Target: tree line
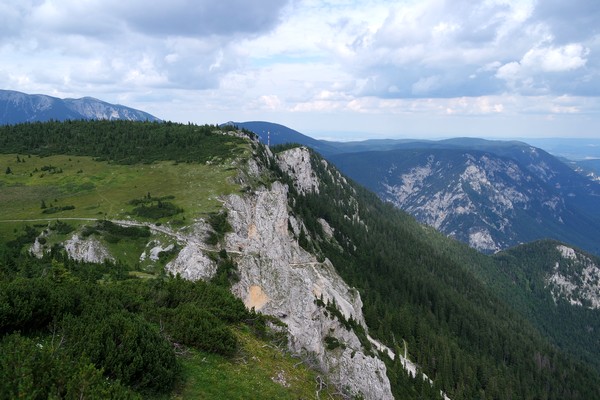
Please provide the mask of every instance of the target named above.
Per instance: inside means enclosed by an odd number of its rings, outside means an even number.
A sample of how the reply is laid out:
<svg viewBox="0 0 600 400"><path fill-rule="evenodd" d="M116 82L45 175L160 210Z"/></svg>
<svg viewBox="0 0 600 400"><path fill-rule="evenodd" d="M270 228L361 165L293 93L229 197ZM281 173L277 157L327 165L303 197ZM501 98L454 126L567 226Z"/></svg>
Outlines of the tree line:
<svg viewBox="0 0 600 400"><path fill-rule="evenodd" d="M240 145L246 142L242 138L222 134L229 129L213 125L178 124L169 122L140 122L116 120L82 121L77 120L61 122L38 122L0 126L0 148L3 153L12 153L45 156L60 154L95 157L100 160L106 160L122 164L149 163L157 161L172 160L178 162L200 162L223 161L241 153Z"/></svg>

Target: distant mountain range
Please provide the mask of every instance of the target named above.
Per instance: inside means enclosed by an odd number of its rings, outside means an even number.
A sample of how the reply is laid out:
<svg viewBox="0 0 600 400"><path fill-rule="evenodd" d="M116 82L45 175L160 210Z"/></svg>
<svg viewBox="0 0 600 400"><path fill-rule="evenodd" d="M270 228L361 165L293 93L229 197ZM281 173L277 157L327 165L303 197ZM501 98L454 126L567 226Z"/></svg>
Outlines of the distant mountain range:
<svg viewBox="0 0 600 400"><path fill-rule="evenodd" d="M600 211L597 206L600 199L600 184L578 173L543 150L518 142L496 142L465 139L439 142L430 145L422 142L407 143L403 149L374 152L362 152L333 155L329 158L346 174L375 192L383 199L412 214L419 220L482 251L493 252L522 243L544 238L554 238L596 253L600 252Z"/></svg>
<svg viewBox="0 0 600 400"><path fill-rule="evenodd" d="M96 119L142 121L160 121L160 119L148 113L121 105L112 104L89 97L78 99L62 99L45 95L36 94L32 95L14 91L0 90L0 125L13 124L27 122L57 120L55 121L74 120L91 120Z"/></svg>
<svg viewBox="0 0 600 400"><path fill-rule="evenodd" d="M579 247L600 255L600 184L593 172L593 162L585 169L576 164L568 165L543 150L518 141L494 141L466 138L437 141L417 140L370 140L359 142L334 142L317 140L280 125L263 122L248 122L235 125L254 131L265 143L267 131L272 145L292 142L310 146L334 163L345 174L375 192L383 199L410 213L421 221L484 252L493 252L538 239L553 238Z"/></svg>

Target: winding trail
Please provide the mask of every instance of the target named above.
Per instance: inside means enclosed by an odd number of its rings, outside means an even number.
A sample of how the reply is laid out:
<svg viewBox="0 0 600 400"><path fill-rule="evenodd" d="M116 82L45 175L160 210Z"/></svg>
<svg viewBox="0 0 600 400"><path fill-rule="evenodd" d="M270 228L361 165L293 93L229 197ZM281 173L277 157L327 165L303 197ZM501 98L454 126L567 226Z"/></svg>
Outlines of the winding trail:
<svg viewBox="0 0 600 400"><path fill-rule="evenodd" d="M193 235L185 235L164 226L159 226L153 223L123 220L107 220L108 221L121 226L136 227L148 227L153 233L161 233L175 239L180 243L188 245L190 244L196 246L201 250L210 252L215 251L215 248L207 247L203 242ZM106 220L103 218L66 217L64 218L49 218L27 219L22 219L0 220L0 223L38 222L50 222L59 220L84 221L97 221ZM243 253L238 251L230 250L228 253L243 255Z"/></svg>
<svg viewBox="0 0 600 400"><path fill-rule="evenodd" d="M162 226L158 226L155 224L135 221L119 220L106 220L120 226L137 227L148 227L153 232L158 232L174 238L181 243L197 245L201 249L207 251L214 251L214 249L207 248L202 242L191 235L184 235L166 227ZM0 223L38 222L50 222L59 220L61 221L65 220L78 221L100 221L106 219L100 218L87 218L67 217L65 218L51 218L23 219L0 220Z"/></svg>

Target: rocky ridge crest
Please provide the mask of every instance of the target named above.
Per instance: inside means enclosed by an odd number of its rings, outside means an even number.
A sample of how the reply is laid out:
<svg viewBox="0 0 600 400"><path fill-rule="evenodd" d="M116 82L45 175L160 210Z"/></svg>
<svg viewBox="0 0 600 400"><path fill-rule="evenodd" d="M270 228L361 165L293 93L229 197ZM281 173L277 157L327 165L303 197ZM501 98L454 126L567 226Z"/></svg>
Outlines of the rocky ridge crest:
<svg viewBox="0 0 600 400"><path fill-rule="evenodd" d="M278 318L287 325L291 350L325 373L331 382L351 396L360 395L370 399L388 399L392 396L384 362L365 351L355 332L346 328L342 322L330 316L320 304L334 303L346 320L352 319L366 329L362 311L362 302L357 290L349 287L337 273L329 260L321 260L301 247L296 236L303 223L288 211L288 187L276 180L269 188L261 187L248 194L228 196L224 203L233 231L226 236L225 250L236 259L240 279L232 288L233 292L244 301L247 307ZM319 183L310 163L310 152L305 148L296 148L277 154L277 162L280 168L291 175L299 193L318 191ZM336 348L327 345L327 341L339 344ZM261 173L253 163L252 172Z"/></svg>
<svg viewBox="0 0 600 400"><path fill-rule="evenodd" d="M130 220L115 220L110 222L123 226L146 226L155 234L170 238L168 243L155 236L149 241L139 259L157 259L161 251L171 250L176 242L179 253L164 267L168 272L192 280L209 280L217 273L217 265L208 253L223 250L236 262L239 280L230 288L248 307L281 320L288 335L288 348L303 362L320 371L347 397L361 396L367 399L393 399L384 362L375 354L379 351L395 357L392 351L369 336L362 311L362 301L358 291L348 286L338 274L331 262L307 251L299 244L299 235L307 230L302 220L292 213L289 206L289 187L277 180L265 185L270 179L264 177L270 173L265 163L274 163L292 178L294 186L299 195L319 192L319 180L311 165L311 154L307 148L295 148L273 155L268 148L259 148L265 152L250 158L237 180L245 187L257 186L243 193L230 195L222 199L232 229L218 245L212 246L205 243L211 229L210 225L200 218L183 230ZM63 244L69 256L74 259L96 263L115 259L103 243L92 235L83 238L78 232ZM329 240L333 240L334 228L322 219L321 223ZM37 240L30 251L40 257L46 249ZM400 356L409 371L415 374L416 366ZM365 337L361 339L348 321L360 327Z"/></svg>

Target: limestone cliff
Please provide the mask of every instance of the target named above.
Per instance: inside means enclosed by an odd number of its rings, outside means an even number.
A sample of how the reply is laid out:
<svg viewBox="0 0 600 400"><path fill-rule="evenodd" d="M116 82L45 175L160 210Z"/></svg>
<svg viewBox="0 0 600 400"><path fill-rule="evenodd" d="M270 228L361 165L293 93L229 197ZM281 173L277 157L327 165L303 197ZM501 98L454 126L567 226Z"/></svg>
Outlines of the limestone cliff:
<svg viewBox="0 0 600 400"><path fill-rule="evenodd" d="M231 289L249 308L278 318L287 325L290 349L305 362L320 370L347 396L362 396L367 399L392 399L391 390L384 363L365 349L354 331L326 310L323 304L334 304L345 320L355 321L366 331L362 310L362 302L358 291L348 286L337 273L330 260L320 260L299 245L298 236L303 229L303 222L288 210L288 186L276 180L268 188L263 185L241 194L230 195L223 199L232 231L226 235L222 246L237 263L239 280ZM267 148L264 160L252 159L239 180L245 184L249 182L262 182L261 175L267 173L265 163L275 162L292 177L296 190L301 193L318 192L319 182L310 162L310 153L304 147L281 152L276 159ZM214 274L214 265L209 262L197 262L202 256L202 245L189 240L187 245L174 262L166 266L169 270L191 279L205 278ZM193 252L197 256L189 257L186 252ZM335 228L327 226L331 233Z"/></svg>
<svg viewBox="0 0 600 400"><path fill-rule="evenodd" d="M357 336L352 330L348 330L336 319L328 315L316 300L321 299L335 303L346 319L352 318L364 326L359 293L345 284L329 261L319 262L315 256L302 249L287 227L290 216L287 209L287 187L276 181L270 189L262 188L246 196L233 195L228 197L225 203L233 230L226 238L226 248L229 254L235 254L240 280L232 289L236 295L243 299L247 306L263 313L278 317L288 326L291 350L314 360L334 384L352 395L362 394L365 398L374 399L392 398L385 366L380 359L366 354ZM325 342L326 338L335 338L341 346L328 350Z"/></svg>
<svg viewBox="0 0 600 400"><path fill-rule="evenodd" d="M299 193L306 194L304 193L314 192L319 193L319 183L316 174L312 168L310 160L310 153L306 147L298 147L279 153L277 159L277 163L282 170L287 173L293 178L295 186Z"/></svg>

